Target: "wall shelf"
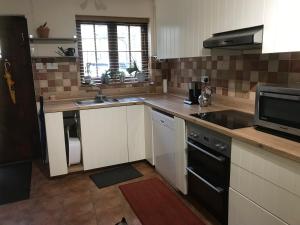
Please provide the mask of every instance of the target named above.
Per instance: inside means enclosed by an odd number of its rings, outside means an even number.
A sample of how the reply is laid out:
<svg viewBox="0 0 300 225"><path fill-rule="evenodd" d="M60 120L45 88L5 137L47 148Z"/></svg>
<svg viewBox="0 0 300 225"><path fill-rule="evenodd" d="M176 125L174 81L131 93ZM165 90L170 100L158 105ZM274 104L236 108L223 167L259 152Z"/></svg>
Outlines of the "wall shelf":
<svg viewBox="0 0 300 225"><path fill-rule="evenodd" d="M36 63L37 62L41 62L45 63L50 62L76 62L78 58L78 56L32 56L32 61Z"/></svg>
<svg viewBox="0 0 300 225"><path fill-rule="evenodd" d="M30 43L35 44L59 44L72 43L76 43L77 41L77 39L73 38L30 38Z"/></svg>

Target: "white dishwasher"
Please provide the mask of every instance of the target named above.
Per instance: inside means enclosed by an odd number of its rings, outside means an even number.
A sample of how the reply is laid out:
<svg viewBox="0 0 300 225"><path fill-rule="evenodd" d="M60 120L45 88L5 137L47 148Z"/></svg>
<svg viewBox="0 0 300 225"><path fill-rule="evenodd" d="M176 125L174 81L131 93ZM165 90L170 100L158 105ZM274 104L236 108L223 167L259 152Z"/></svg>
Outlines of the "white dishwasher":
<svg viewBox="0 0 300 225"><path fill-rule="evenodd" d="M157 111L152 109L153 131L153 142L155 162L155 168L171 185L176 186L176 162L175 155L176 151L175 144L176 139L175 126L174 117L166 113Z"/></svg>

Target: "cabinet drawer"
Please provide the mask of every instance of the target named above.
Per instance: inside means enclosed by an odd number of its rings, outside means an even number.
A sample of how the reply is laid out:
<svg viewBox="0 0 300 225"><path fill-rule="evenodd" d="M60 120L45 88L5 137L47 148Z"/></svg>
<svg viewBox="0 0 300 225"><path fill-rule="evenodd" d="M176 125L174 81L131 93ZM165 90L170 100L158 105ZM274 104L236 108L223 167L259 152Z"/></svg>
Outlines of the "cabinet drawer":
<svg viewBox="0 0 300 225"><path fill-rule="evenodd" d="M272 183L277 185L282 188L287 190L295 195L300 196L300 163L295 162L291 160L278 156L277 155L249 144L244 143L234 139L232 143L232 153L231 162L236 165Z"/></svg>
<svg viewBox="0 0 300 225"><path fill-rule="evenodd" d="M229 217L228 224L231 225L286 225L288 224L284 222L259 206L243 196L234 190L230 188L229 193Z"/></svg>
<svg viewBox="0 0 300 225"><path fill-rule="evenodd" d="M300 224L300 197L258 176L234 164L231 164L231 175L230 186L249 199L283 220L289 224L294 225Z"/></svg>

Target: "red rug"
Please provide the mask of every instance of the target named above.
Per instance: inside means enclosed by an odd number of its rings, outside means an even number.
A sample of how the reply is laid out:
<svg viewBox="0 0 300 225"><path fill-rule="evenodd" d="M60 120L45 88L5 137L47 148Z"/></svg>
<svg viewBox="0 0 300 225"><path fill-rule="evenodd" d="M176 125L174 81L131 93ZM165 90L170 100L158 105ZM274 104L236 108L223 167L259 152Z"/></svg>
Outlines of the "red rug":
<svg viewBox="0 0 300 225"><path fill-rule="evenodd" d="M143 225L204 225L204 223L186 206L184 204L163 182L156 178L155 179L151 179L134 183L127 184L120 186L120 188L123 194L140 220Z"/></svg>

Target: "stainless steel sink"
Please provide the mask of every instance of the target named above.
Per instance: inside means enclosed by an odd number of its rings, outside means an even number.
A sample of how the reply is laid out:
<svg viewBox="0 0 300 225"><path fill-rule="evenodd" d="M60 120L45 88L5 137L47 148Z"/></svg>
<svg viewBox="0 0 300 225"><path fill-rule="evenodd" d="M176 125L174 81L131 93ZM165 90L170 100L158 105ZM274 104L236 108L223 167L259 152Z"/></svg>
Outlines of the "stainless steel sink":
<svg viewBox="0 0 300 225"><path fill-rule="evenodd" d="M99 105L104 104L110 104L119 102L120 103L140 102L142 102L146 99L138 97L130 97L115 99L117 98L110 98L103 96L99 97L97 97L93 99L81 100L77 101L75 104L79 106Z"/></svg>
<svg viewBox="0 0 300 225"><path fill-rule="evenodd" d="M97 98L85 100L81 100L76 102L76 104L80 106L91 105L95 105L106 104L118 102L118 99L111 98L107 98L106 97L99 99Z"/></svg>
<svg viewBox="0 0 300 225"><path fill-rule="evenodd" d="M141 97L127 97L125 98L121 98L117 100L120 102L126 103L129 102L144 102L145 99Z"/></svg>

